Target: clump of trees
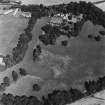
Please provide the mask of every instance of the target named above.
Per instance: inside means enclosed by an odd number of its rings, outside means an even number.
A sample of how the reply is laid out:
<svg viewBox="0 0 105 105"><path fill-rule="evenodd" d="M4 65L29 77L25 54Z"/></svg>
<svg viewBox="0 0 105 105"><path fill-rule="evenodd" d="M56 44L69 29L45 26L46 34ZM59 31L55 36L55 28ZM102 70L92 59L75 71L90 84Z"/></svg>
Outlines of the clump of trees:
<svg viewBox="0 0 105 105"><path fill-rule="evenodd" d="M32 90L37 92L38 90L39 92L41 88L39 84L35 83L34 85L33 83Z"/></svg>
<svg viewBox="0 0 105 105"><path fill-rule="evenodd" d="M42 44L49 45L55 45L56 41L56 37L57 39L60 35L61 34L60 27L56 26L52 26L49 24L44 25L41 29L45 32L45 35L40 35L39 38L40 41L44 43Z"/></svg>
<svg viewBox="0 0 105 105"><path fill-rule="evenodd" d="M7 86L11 85L10 84L10 78L7 76L6 75L3 79L3 83Z"/></svg>
<svg viewBox="0 0 105 105"><path fill-rule="evenodd" d="M36 45L36 48L34 48L33 53L33 58L34 62L40 55L42 51L41 48L41 46L40 45Z"/></svg>
<svg viewBox="0 0 105 105"><path fill-rule="evenodd" d="M91 80L93 81L86 81L84 85L85 88L87 92L85 93L88 94L92 94L96 92L98 92L104 89L105 89L105 75L104 77L100 77L97 81Z"/></svg>
<svg viewBox="0 0 105 105"><path fill-rule="evenodd" d="M4 76L3 81L0 85L0 90L1 92L5 91L6 87L10 86L10 78L8 76Z"/></svg>
<svg viewBox="0 0 105 105"><path fill-rule="evenodd" d="M0 101L3 105L42 105L42 102L38 100L35 96L31 96L29 97L22 95L24 96L14 96L11 94L6 94L4 93L1 98Z"/></svg>
<svg viewBox="0 0 105 105"><path fill-rule="evenodd" d="M69 91L63 90L56 90L52 92L54 93L48 94L48 95L47 99L43 97L44 103L44 105L65 105L72 102L77 100L85 96L84 95L84 94L79 91L80 90L74 89L71 88Z"/></svg>
<svg viewBox="0 0 105 105"><path fill-rule="evenodd" d="M23 68L19 68L19 72L21 76L26 76L27 75L27 71Z"/></svg>
<svg viewBox="0 0 105 105"><path fill-rule="evenodd" d="M80 28L82 25L81 24L83 23L79 22L76 22L78 23L75 23L73 27L75 27L71 30L73 31L70 31L70 27L65 25L57 26L56 25L54 26L50 25L52 24L48 24L44 25L41 29L46 33L44 35L40 35L39 38L39 39L43 44L48 45L55 45L56 41L56 39L62 35L67 36L69 39L71 36L74 37L78 36L79 30L80 32Z"/></svg>
<svg viewBox="0 0 105 105"><path fill-rule="evenodd" d="M105 31L99 31L100 35L105 36Z"/></svg>
<svg viewBox="0 0 105 105"><path fill-rule="evenodd" d="M94 37L95 41L99 42L100 40L101 42L101 38L102 39L100 35L98 35Z"/></svg>
<svg viewBox="0 0 105 105"><path fill-rule="evenodd" d="M65 40L61 42L62 46L67 46L68 44L68 40Z"/></svg>
<svg viewBox="0 0 105 105"><path fill-rule="evenodd" d="M104 89L105 89L105 76L103 77L101 77L95 81L94 80L90 81L86 81L84 84L84 85L86 92L87 93L84 93L80 91L77 89L73 89L71 88L70 90L66 91L67 90L59 91L61 90L56 90L49 94L48 93L48 97L47 98L43 97L42 99L44 100L44 105L64 105L75 101L84 97L91 95Z"/></svg>

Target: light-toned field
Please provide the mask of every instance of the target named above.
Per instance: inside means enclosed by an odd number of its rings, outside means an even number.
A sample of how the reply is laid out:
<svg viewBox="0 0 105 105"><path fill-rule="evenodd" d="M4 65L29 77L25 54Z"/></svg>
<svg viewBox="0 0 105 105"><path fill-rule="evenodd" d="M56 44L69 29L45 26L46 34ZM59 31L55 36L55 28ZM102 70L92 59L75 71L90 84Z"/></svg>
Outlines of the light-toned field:
<svg viewBox="0 0 105 105"><path fill-rule="evenodd" d="M3 55L4 55L11 51L13 47L15 47L17 43L17 39L18 39L20 33L22 33L27 26L28 20L27 20L23 18L16 17L10 16L6 15L8 16L1 15L0 18L0 54Z"/></svg>
<svg viewBox="0 0 105 105"><path fill-rule="evenodd" d="M4 56L9 53L11 53L12 49L17 45L18 38L20 34L21 33L22 33L27 26L28 20L23 18L15 17L14 17L10 15L7 15L3 16L5 15L0 15L0 56ZM0 71L6 70L5 69L5 67L1 65L0 66Z"/></svg>

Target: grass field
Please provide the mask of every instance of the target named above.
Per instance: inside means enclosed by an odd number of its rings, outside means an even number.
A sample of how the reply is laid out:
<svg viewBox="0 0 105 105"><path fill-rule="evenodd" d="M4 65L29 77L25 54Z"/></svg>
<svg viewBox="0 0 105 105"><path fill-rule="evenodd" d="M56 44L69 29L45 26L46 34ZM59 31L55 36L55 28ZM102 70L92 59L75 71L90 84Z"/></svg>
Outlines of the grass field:
<svg viewBox="0 0 105 105"><path fill-rule="evenodd" d="M94 25L89 21L85 23L82 29L82 30L77 38L73 38L69 40L70 46L68 47L63 47L59 45L55 46L49 46L47 47L43 45L41 45L44 50L49 52L50 55L47 56L37 62L38 61L34 62L32 60L32 52L35 45L36 45L37 39L40 34L41 30L40 28L47 22L46 18L39 21L36 24L32 33L33 33L33 40L29 43L29 47L24 58L24 60L15 66L4 72L6 72L10 71L15 70L18 72L19 67L21 67L25 68L30 77L29 77L25 77L26 79L23 78L26 81L27 81L27 79L27 78L31 78L29 80L30 82L24 82L24 83L21 81L20 80L22 77L19 76L19 80L21 82L18 82L14 84L14 82L12 82L12 85L4 92L9 92L14 94L15 95L22 95L22 93L29 95L32 93L32 95L37 95L35 96L42 97L40 96L45 95L49 92L56 88L62 89L63 88L67 88L72 86L78 88L82 90L84 89L83 86L84 81L91 79L96 79L100 76L105 75L105 53L104 55L105 49L105 38L104 36L100 42L96 42L95 40L91 40L87 38L89 33L90 34L95 35L99 35L98 31L101 30L105 30L104 28L98 25ZM32 92L32 86L33 82L32 81L36 82L36 79L32 77L34 76L36 77L40 77L42 80L43 81L38 83L41 84L42 88L41 91L37 92ZM63 74L57 77L54 77L54 70L52 69L52 65L53 67L57 66L62 70L64 67L63 72L64 70ZM62 63L64 59L59 59L59 57L64 57L67 56L72 59L71 60L67 66L65 67L63 63ZM29 87L23 89L23 87L27 85ZM42 61L43 61L43 63L39 63ZM10 76L11 78L11 74L10 72ZM53 57L50 56L54 55L53 56ZM2 74L4 75L6 73ZM1 76L0 76L1 78L3 77Z"/></svg>
<svg viewBox="0 0 105 105"><path fill-rule="evenodd" d="M96 79L100 76L105 75L105 53L104 55L105 49L105 37L102 37L101 41L97 42L96 41L92 39L92 40L88 39L88 34L97 35L99 35L98 31L101 30L105 30L104 28L98 25L94 25L89 21L86 22L82 28L81 32L80 32L78 37L69 39L69 42L70 46L66 47L59 45L51 45L46 47L42 43L41 46L44 51L48 51L48 55L41 59L35 62L33 62L32 52L34 47L37 43L38 39L38 37L41 33L41 27L49 21L49 19L47 18L43 18L39 20L38 20L34 27L33 31L32 32L33 36L33 40L29 43L29 46L23 61L16 65L11 68L9 68L5 71L0 73L0 83L1 83L4 76L7 75L11 78L11 86L7 88L5 92L7 93L11 93L15 95L23 95L21 94L30 95L35 95L39 97L43 95L47 95L47 93L52 91L54 89L59 88L59 89L71 87L72 86L80 89L83 90L83 82L90 79ZM26 26L27 22L25 19L24 21L18 18L17 19L13 17L13 18L8 17L9 20L8 20L2 16L1 19L6 19L0 24L4 24L0 26L0 28L4 31L0 31L1 39L0 45L1 51L0 53L10 52L9 48L10 49L12 49L12 45L16 46L16 41L20 31L21 33L22 31ZM38 83L41 85L41 91L37 92L32 92L32 87L33 83L36 83L37 78L40 78ZM11 75L12 70L14 70L18 73L19 77L18 81L15 84L13 81ZM21 67L25 68L25 69L29 75L25 77L20 77L18 69ZM58 76L54 76L55 72L52 68L57 68L64 72L62 74ZM65 67L64 62L64 61L67 55L69 59L70 57L70 62ZM3 39L7 40L8 38L8 42L7 42L2 41ZM3 42L5 43L6 44L2 44ZM8 32L8 37L7 35Z"/></svg>
<svg viewBox="0 0 105 105"><path fill-rule="evenodd" d="M14 46L16 46L18 37L19 37L19 34L23 32L23 31L27 26L28 20L24 19L25 18L20 18L11 16L7 16L9 15L5 16L1 15L0 18L0 54L3 55L4 55L11 51Z"/></svg>
<svg viewBox="0 0 105 105"><path fill-rule="evenodd" d="M80 33L79 37L72 39L70 39L70 46L66 48L60 46L48 47L47 49L55 54L59 54L63 56L66 55L70 55L68 56L72 59L70 63L66 73L57 80L59 80L63 81L71 86L72 83L75 87L80 87L80 84L82 84L84 80L85 81L89 79L95 79L100 76L105 75L105 71L104 73L105 67L105 53L104 55L105 49L105 38L104 36L100 42L95 42L97 41L88 39L88 34L97 35L99 35L98 31L101 30L105 30L104 28L98 25L94 26L91 22L86 22L83 27L81 32Z"/></svg>

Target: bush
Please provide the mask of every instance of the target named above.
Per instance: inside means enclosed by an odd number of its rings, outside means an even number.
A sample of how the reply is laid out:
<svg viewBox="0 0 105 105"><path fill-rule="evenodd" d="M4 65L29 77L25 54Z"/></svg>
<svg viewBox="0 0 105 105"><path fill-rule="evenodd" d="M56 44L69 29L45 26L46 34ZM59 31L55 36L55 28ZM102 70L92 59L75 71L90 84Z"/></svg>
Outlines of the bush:
<svg viewBox="0 0 105 105"><path fill-rule="evenodd" d="M99 42L100 40L101 42L101 36L98 35L94 37L95 41Z"/></svg>
<svg viewBox="0 0 105 105"><path fill-rule="evenodd" d="M33 84L33 91L37 91L35 92L40 91L41 87L40 88L39 84Z"/></svg>
<svg viewBox="0 0 105 105"><path fill-rule="evenodd" d="M91 35L90 33L88 36L89 39L92 39L93 37L92 33Z"/></svg>
<svg viewBox="0 0 105 105"><path fill-rule="evenodd" d="M69 41L65 40L61 42L62 46L67 46L68 42Z"/></svg>

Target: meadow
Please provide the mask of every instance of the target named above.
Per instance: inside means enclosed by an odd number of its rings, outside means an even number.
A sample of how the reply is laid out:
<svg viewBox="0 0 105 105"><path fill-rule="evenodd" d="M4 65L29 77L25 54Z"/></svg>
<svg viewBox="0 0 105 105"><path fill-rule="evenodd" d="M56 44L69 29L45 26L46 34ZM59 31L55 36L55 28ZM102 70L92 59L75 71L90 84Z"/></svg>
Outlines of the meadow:
<svg viewBox="0 0 105 105"><path fill-rule="evenodd" d="M105 31L105 29L100 25L96 25L94 24L90 21L86 21L83 26L77 37L73 37L69 39L69 46L53 45L46 46L41 43L38 38L42 31L41 27L51 20L47 17L43 17L43 18L37 20L31 33L33 34L32 39L28 44L28 48L25 55L23 60L17 64L10 68L0 73L0 83L2 83L2 79L7 75L10 79L11 80L11 84L10 86L6 88L5 93L11 93L15 95L28 95L26 96L34 95L40 98L42 97L40 96L46 95L50 92L56 89L67 89L71 87L73 87L77 88L82 91L84 90L84 81L97 79L98 78L105 75L105 70L104 72L105 66L104 65L105 56L104 51L105 53L105 37L100 35L99 31ZM27 26L27 20L23 18L8 16L7 15L6 19L2 16L1 17L1 27L0 27L2 31L1 32L1 45L0 43L1 49L1 54L5 54L10 53L11 55L11 51L14 46L16 46L19 35ZM40 58L35 61L33 61L33 50L37 44L40 44L42 49L43 50ZM41 86L41 90L38 92L34 91L33 93L32 88L33 83L37 83ZM11 73L12 71L16 71L18 73L18 77L17 81L14 82L12 78ZM19 73L19 68L24 68L26 71L28 75L22 77ZM97 35L101 36L101 40L97 42L94 38L92 39L88 38L88 35L97 36ZM61 71L60 75L55 76L56 71ZM3 21L2 21L4 18L5 20Z"/></svg>
<svg viewBox="0 0 105 105"><path fill-rule="evenodd" d="M29 95L33 95L38 96L40 99L42 95L46 95L50 92L55 89L67 89L71 87L71 86L80 89L82 92L84 89L83 85L85 81L90 80L94 80L101 76L105 76L105 70L104 72L105 66L104 62L105 58L105 53L104 55L105 49L105 37L102 37L101 41L98 42L92 39L88 39L88 35L92 33L93 36L98 35L100 30L105 30L102 26L98 25L94 25L89 21L85 22L80 33L79 33L78 37L69 39L69 45L71 45L66 47L59 45L52 45L46 46L41 43L41 46L44 51L48 51L48 56L43 57L35 62L32 59L32 53L33 49L37 43L40 43L38 39L39 34L40 36L41 31L41 27L48 22L49 19L45 18L41 18L43 19L38 20L32 32L33 34L33 39L29 44L29 46L23 61L16 65L11 68L8 68L4 73L3 71L0 75L1 79L7 74L11 77L11 71L15 70L18 73L19 77L18 82L14 83L11 78L11 86L7 88L5 92L7 93L11 93L15 95L21 95L23 94L29 96ZM29 76L23 77L20 76L18 72L20 67L25 68ZM33 83L38 83L42 87L40 91L38 92L34 92L32 91L32 87ZM53 67L58 67L62 72L63 70L62 74L56 77L54 76L55 74ZM67 57L70 58L70 63L69 61L68 65L64 66L64 60L60 58L65 58L65 56L69 56ZM24 88L24 86L26 87L28 88ZM10 73L7 72L9 71Z"/></svg>

